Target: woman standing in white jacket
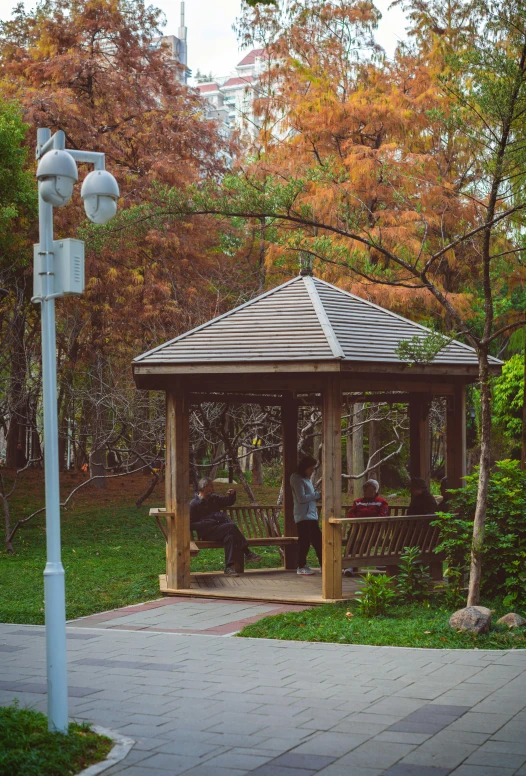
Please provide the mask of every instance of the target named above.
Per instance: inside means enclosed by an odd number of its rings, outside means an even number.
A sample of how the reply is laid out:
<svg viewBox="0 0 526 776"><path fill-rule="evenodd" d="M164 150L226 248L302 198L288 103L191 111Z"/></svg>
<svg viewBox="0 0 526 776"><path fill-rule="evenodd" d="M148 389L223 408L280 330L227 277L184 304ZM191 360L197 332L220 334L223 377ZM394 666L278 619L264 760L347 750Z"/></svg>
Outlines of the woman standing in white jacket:
<svg viewBox="0 0 526 776"><path fill-rule="evenodd" d="M309 455L300 460L297 471L291 475L290 482L293 495L294 507L294 517L298 532L298 575L311 575L315 572L306 564L307 556L310 546L314 547L321 569L322 561L322 539L318 521L316 502L321 499L321 493L315 490L312 482L311 477L317 465L317 461Z"/></svg>

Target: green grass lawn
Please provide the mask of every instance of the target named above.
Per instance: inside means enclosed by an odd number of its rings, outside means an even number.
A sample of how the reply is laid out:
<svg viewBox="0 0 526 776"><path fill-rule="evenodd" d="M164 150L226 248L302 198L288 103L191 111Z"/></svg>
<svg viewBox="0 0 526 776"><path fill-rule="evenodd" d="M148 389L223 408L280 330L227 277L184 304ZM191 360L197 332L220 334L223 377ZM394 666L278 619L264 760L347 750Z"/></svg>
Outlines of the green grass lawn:
<svg viewBox="0 0 526 776"><path fill-rule="evenodd" d="M164 505L164 486L161 482L154 493L142 508L136 509L135 500L147 487L148 477L139 474L108 481L106 490L97 490L91 485L82 490L68 509L62 513L62 555L66 576L66 610L68 619L160 597L158 575L165 572L165 543L154 519L148 517L149 507ZM0 621L7 622L42 624L44 620L43 573L46 560L45 539L45 515L41 514L19 531L14 541L14 555L7 555L4 548L0 553ZM11 504L12 522L43 505L44 493L41 472L30 472L21 483ZM205 550L192 560L192 571L219 570L223 568L224 555L222 550ZM281 565L278 548L272 547L258 550L263 557L260 567L275 567ZM67 494L83 475L63 474L62 479L62 494ZM277 488L259 488L260 503L275 503ZM238 486L238 503L249 503ZM229 487L220 485L218 491Z"/></svg>
<svg viewBox="0 0 526 776"><path fill-rule="evenodd" d="M47 719L44 714L32 710L19 708L14 705L7 707L0 707L0 776L70 776L105 758L114 745L111 739L99 735L93 732L88 724L70 724L68 736L58 733L50 733L47 728Z"/></svg>
<svg viewBox="0 0 526 776"><path fill-rule="evenodd" d="M440 602L440 598L434 598L430 603L409 605L397 604L391 605L389 616L369 618L358 615L356 602L322 605L300 612L293 612L267 617L244 628L239 635L245 637L384 646L459 649L509 649L526 648L526 633L524 629L519 631L509 630L507 626L497 626L487 635L478 637L467 633L458 633L449 627L448 621L453 609ZM481 602L495 610L492 618L494 622L507 611L499 602L485 602Z"/></svg>

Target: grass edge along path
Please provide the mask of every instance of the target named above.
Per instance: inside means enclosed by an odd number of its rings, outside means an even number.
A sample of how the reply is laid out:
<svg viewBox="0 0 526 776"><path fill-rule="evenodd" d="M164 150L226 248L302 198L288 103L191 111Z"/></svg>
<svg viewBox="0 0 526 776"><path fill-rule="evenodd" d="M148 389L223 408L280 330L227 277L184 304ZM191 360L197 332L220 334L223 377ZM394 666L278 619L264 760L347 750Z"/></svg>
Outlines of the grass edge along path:
<svg viewBox="0 0 526 776"><path fill-rule="evenodd" d="M433 599L426 603L405 604L399 603L392 604L388 615L380 617L364 617L357 612L357 602L332 603L314 607L300 612L289 612L264 618L243 628L237 637L278 639L283 640L379 646L392 646L417 648L502 650L526 648L526 629L510 629L506 626L493 626L489 634L478 636L464 632L460 633L449 627L448 622L453 611L461 606L451 606L440 600ZM500 601L487 601L487 605L492 609L493 622L508 611Z"/></svg>
<svg viewBox="0 0 526 776"><path fill-rule="evenodd" d="M160 598L158 574L166 573L165 541L154 519L148 516L149 507L164 505L163 484L159 485L146 504L138 510L134 502L149 483L149 478L140 473L108 481L106 490L97 491L91 484L82 490L68 508L61 511L62 562L65 570L67 620ZM6 555L4 547L0 553L0 621L21 624L44 624L44 597L43 574L46 562L45 514L41 513L32 521L22 528L15 538L13 555ZM11 505L13 523L20 517L26 516L44 504L43 478L41 472L28 472ZM221 571L224 564L224 550L203 550L191 562L191 571ZM277 546L258 549L263 558L256 568L270 568L282 565ZM82 474L61 473L63 498L82 480ZM274 504L279 489L270 487L257 488L258 501L263 504ZM239 505L249 503L237 485ZM224 493L229 484L219 484L216 491Z"/></svg>
<svg viewBox="0 0 526 776"><path fill-rule="evenodd" d="M48 731L48 719L43 713L30 709L22 708L15 702L12 706L0 707L0 776L73 776L88 767L105 759L115 743L110 739L94 732L88 723L70 723L68 735Z"/></svg>

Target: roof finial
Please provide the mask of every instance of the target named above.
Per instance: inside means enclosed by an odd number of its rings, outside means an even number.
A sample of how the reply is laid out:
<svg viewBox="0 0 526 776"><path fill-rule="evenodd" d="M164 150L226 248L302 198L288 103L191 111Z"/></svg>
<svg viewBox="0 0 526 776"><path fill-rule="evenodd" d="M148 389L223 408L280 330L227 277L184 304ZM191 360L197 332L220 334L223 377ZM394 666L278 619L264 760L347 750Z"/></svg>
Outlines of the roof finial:
<svg viewBox="0 0 526 776"><path fill-rule="evenodd" d="M312 267L313 263L313 255L305 251L299 251L300 267L300 276L313 276L313 271Z"/></svg>

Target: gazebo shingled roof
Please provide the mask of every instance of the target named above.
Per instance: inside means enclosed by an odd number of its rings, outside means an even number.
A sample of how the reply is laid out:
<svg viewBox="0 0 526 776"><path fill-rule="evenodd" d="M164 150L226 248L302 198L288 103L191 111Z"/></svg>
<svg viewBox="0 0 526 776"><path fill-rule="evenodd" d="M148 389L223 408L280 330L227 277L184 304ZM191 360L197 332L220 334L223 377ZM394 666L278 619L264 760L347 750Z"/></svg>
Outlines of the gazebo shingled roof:
<svg viewBox="0 0 526 776"><path fill-rule="evenodd" d="M299 276L242 305L137 357L133 364L172 364L241 362L324 361L402 363L396 351L400 341L418 337L424 338L431 332L427 328L317 278L306 276ZM436 357L433 363L453 367L474 366L478 363L475 350L462 343L453 340ZM502 363L492 357L491 364L496 366Z"/></svg>

